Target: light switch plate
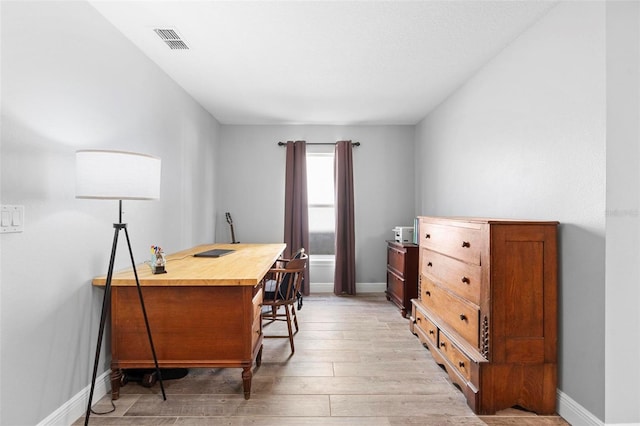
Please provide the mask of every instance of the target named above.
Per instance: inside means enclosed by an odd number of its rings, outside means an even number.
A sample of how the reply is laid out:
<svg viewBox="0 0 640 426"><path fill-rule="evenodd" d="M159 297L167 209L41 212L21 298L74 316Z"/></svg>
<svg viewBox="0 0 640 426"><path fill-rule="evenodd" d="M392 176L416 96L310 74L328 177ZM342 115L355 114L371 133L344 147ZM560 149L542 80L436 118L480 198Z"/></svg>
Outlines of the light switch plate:
<svg viewBox="0 0 640 426"><path fill-rule="evenodd" d="M14 205L0 205L1 220L0 233L9 233L24 232L24 206Z"/></svg>

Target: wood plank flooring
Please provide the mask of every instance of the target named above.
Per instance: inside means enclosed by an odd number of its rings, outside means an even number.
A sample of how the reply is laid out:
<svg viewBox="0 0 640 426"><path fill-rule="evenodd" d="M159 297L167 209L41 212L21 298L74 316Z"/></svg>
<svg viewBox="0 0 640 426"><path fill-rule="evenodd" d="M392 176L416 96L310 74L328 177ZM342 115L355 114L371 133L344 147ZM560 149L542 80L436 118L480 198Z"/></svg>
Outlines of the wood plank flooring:
<svg viewBox="0 0 640 426"><path fill-rule="evenodd" d="M251 398L245 401L242 391L241 369L191 369L185 378L165 381L167 401L162 400L158 383L149 389L132 382L121 388L121 398L115 402L116 412L104 415L91 414L90 425L170 425L193 426L216 425L290 426L311 425L346 426L453 425L568 425L560 416L540 416L511 408L494 416L476 417L469 408L462 394L450 381L446 373L433 360L429 353L409 331L408 320L401 317L399 310L381 294L355 297L342 297L323 295L305 297L303 309L298 312L300 330L295 337L296 354L291 357L288 339L265 339L262 365L254 370ZM281 322L264 327L265 334L287 334ZM98 412L110 410L110 396L106 396L93 407ZM82 416L75 424L84 424Z"/></svg>

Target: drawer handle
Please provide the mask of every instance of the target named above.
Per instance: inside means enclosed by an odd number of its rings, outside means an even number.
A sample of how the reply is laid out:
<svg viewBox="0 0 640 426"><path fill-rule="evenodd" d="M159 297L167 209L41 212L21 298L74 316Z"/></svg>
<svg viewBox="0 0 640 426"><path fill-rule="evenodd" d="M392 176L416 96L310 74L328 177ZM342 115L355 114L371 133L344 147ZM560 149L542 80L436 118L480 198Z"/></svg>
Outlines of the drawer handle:
<svg viewBox="0 0 640 426"><path fill-rule="evenodd" d="M416 317L416 322L420 322L421 320L421 319L419 316L417 319Z"/></svg>
<svg viewBox="0 0 640 426"><path fill-rule="evenodd" d="M429 330L429 334L433 335L434 334L434 330Z"/></svg>
<svg viewBox="0 0 640 426"><path fill-rule="evenodd" d="M464 368L464 364L465 365L463 361L459 361L458 365L459 365L460 368Z"/></svg>
<svg viewBox="0 0 640 426"><path fill-rule="evenodd" d="M470 242L464 241L462 243L462 247L465 248L469 248L470 246Z"/></svg>
<svg viewBox="0 0 640 426"><path fill-rule="evenodd" d="M431 235L427 233L425 236L426 239L430 239L431 237Z"/></svg>
<svg viewBox="0 0 640 426"><path fill-rule="evenodd" d="M427 265L428 267L432 267L432 265L433 267L432 262L428 262Z"/></svg>
<svg viewBox="0 0 640 426"><path fill-rule="evenodd" d="M445 347L446 346L445 342L441 342L440 345L441 347Z"/></svg>
<svg viewBox="0 0 640 426"><path fill-rule="evenodd" d="M426 291L425 294L430 297L431 296L431 292L430 291Z"/></svg>
<svg viewBox="0 0 640 426"><path fill-rule="evenodd" d="M461 282L462 280L462 284L463 283L469 284L470 283L470 279L466 277L462 277Z"/></svg>
<svg viewBox="0 0 640 426"><path fill-rule="evenodd" d="M465 321L467 320L467 316L464 314L460 314L460 320Z"/></svg>

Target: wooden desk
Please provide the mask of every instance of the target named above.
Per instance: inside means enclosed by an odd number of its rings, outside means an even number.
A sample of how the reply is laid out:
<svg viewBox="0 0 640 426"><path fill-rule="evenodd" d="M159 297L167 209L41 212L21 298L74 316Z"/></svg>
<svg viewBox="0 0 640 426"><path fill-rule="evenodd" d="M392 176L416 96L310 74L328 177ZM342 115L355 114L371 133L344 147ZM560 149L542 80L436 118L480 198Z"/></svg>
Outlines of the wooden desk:
<svg viewBox="0 0 640 426"><path fill-rule="evenodd" d="M285 248L285 244L216 244L199 246L167 256L166 273L154 275L146 263L137 267L138 274L159 366L163 368L207 367L219 368L226 367L241 368L245 400L250 398L253 360L260 366L263 340L260 312L263 294L260 281ZM128 368L155 368L133 273L131 268L112 276L111 323L111 371L112 399L118 399L122 370ZM236 252L217 258L197 258L192 255L212 248L232 249ZM106 276L93 279L94 286L106 286Z"/></svg>

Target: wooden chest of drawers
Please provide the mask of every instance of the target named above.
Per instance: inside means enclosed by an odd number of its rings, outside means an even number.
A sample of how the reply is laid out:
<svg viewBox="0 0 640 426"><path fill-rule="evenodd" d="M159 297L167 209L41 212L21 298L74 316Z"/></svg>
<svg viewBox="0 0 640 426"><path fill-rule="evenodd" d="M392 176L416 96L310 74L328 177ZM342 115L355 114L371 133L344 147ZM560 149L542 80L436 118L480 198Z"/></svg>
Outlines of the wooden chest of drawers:
<svg viewBox="0 0 640 426"><path fill-rule="evenodd" d="M418 271L418 246L414 244L387 241L387 284L386 297L400 308L402 316L406 317L407 313L411 311L411 299L418 297L417 291Z"/></svg>
<svg viewBox="0 0 640 426"><path fill-rule="evenodd" d="M419 269L418 298L413 301L410 329L431 352L436 361L445 367L452 381L460 387L473 411L478 414L490 414L516 405L541 414L555 413L557 375L557 222L541 222L464 218L419 217Z"/></svg>

